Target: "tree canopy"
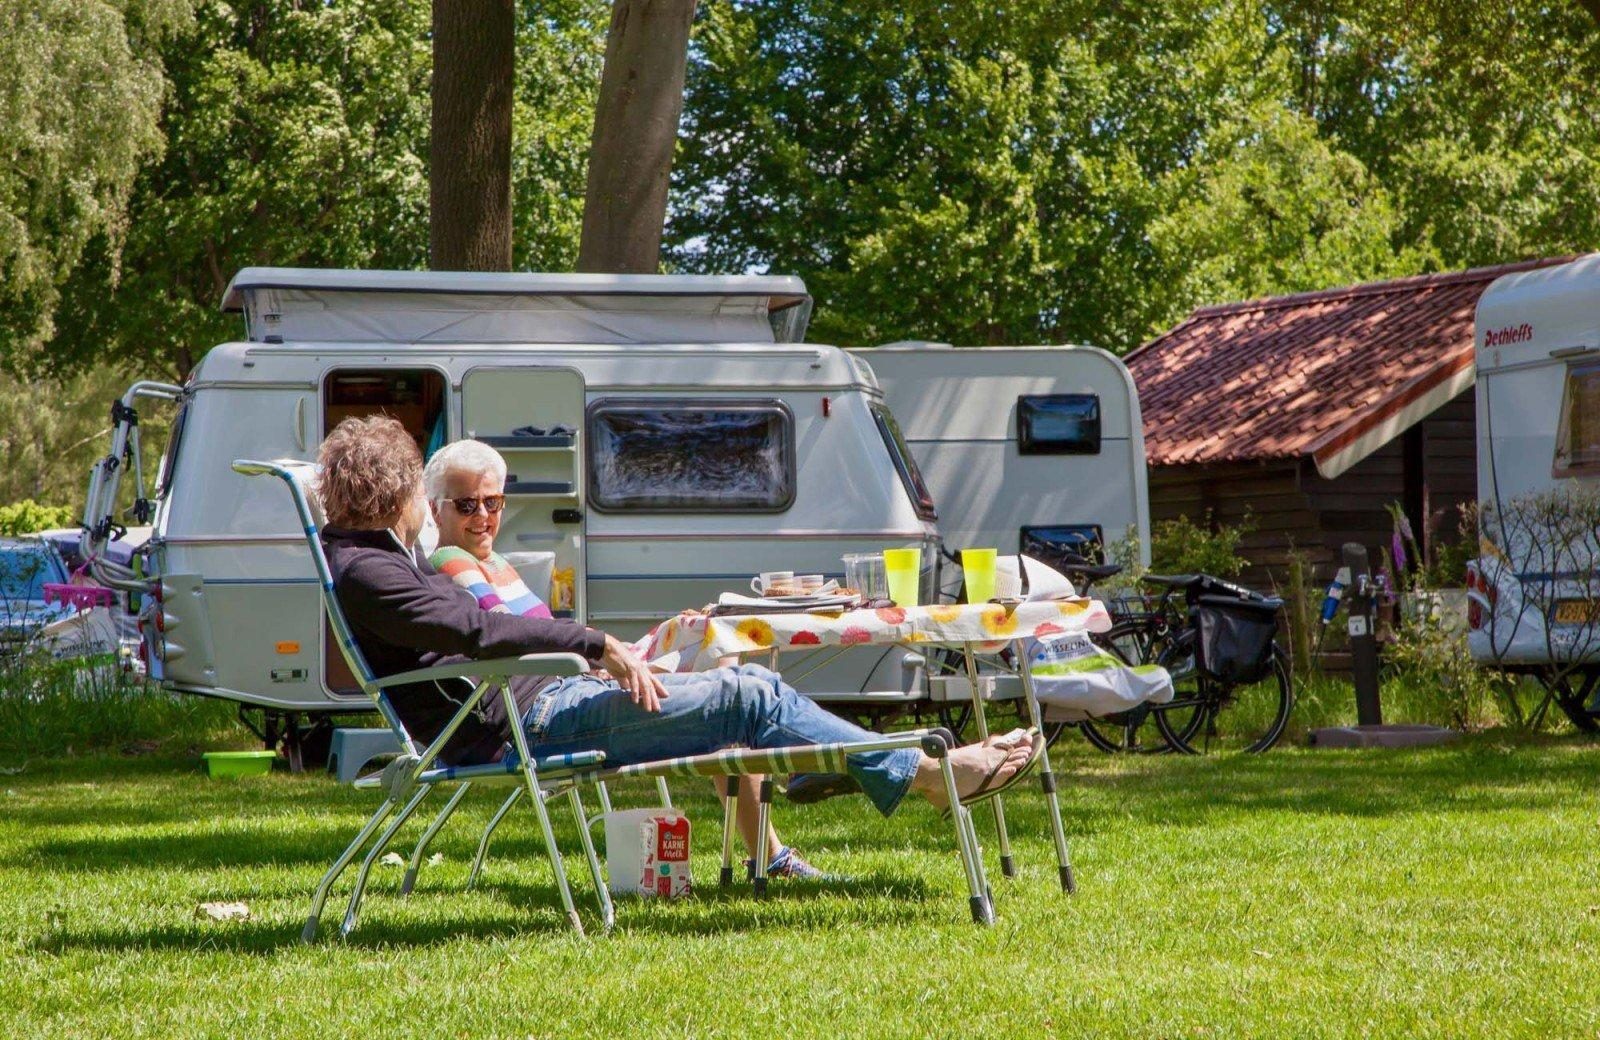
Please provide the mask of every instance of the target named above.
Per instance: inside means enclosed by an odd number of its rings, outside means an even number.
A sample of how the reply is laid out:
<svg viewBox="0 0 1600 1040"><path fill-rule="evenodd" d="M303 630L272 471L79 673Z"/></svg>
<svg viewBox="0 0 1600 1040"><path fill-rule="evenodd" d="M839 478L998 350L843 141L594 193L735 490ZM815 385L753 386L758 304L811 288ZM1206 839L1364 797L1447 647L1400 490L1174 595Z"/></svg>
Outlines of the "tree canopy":
<svg viewBox="0 0 1600 1040"><path fill-rule="evenodd" d="M101 239L100 253L109 270L115 271L127 227L126 206L142 164L161 155L164 139L157 124L165 77L152 49L188 20L188 0L8 0L0 9L0 166L0 356L14 370L35 367L40 346L53 335L62 284L81 262L92 239Z"/></svg>
<svg viewBox="0 0 1600 1040"><path fill-rule="evenodd" d="M776 270L803 274L819 297L816 335L856 344L914 336L973 343L1080 341L1126 350L1203 303L1594 248L1600 219L1600 27L1577 5L1311 0L1130 5L1099 0L1043 0L980 6L921 0L734 0L705 7L691 64L670 237L676 263L688 270Z"/></svg>
<svg viewBox="0 0 1600 1040"><path fill-rule="evenodd" d="M307 5L294 0L260 0L247 6L202 0L187 31L173 37L161 51L172 89L162 117L167 146L163 157L144 166L126 209L119 265L108 238L98 238L71 280L74 308L61 316L52 354L57 370L75 371L110 357L179 379L208 347L238 332L237 322L217 310L224 287L238 268L251 265L407 268L425 267L428 252L429 0L365 0ZM513 142L515 266L560 269L576 255L589 124L603 45L604 8L594 2L561 1L520 9Z"/></svg>
<svg viewBox="0 0 1600 1040"><path fill-rule="evenodd" d="M1180 0L1160 5L1074 0L974 4L927 0L716 0L696 14L666 236L668 266L685 271L779 271L802 275L818 297L815 336L851 344L915 337L974 343L1081 341L1128 349L1202 303L1588 249L1600 242L1600 24L1581 4L1460 4L1443 0ZM237 331L215 308L229 276L246 264L422 267L428 246L429 0L251 0L16 0L0 13L0 106L10 128L0 155L0 361L65 375L108 364L179 378L208 346ZM577 262L587 158L611 6L599 0L518 3L512 167L515 268L567 270Z"/></svg>

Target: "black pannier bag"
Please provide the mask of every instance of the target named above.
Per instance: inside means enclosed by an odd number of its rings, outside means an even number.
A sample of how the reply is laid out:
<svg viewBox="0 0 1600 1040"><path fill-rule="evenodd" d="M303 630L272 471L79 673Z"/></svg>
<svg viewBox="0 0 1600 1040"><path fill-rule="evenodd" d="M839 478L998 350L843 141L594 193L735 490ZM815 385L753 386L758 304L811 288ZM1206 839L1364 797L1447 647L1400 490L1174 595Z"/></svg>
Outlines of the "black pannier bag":
<svg viewBox="0 0 1600 1040"><path fill-rule="evenodd" d="M1247 600L1222 596L1200 596L1192 608L1193 625L1197 633L1197 666L1204 675L1226 684L1250 684L1265 678L1272 669L1273 642L1277 629L1277 613L1283 602L1277 599L1259 599Z"/></svg>

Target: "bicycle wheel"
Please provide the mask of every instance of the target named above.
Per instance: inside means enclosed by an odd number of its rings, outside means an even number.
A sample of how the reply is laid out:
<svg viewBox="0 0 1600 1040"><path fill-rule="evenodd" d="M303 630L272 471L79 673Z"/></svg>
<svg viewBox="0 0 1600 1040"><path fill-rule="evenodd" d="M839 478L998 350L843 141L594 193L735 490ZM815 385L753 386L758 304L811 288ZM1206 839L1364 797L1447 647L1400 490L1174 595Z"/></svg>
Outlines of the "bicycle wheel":
<svg viewBox="0 0 1600 1040"><path fill-rule="evenodd" d="M1107 753L1165 751L1169 747L1142 739L1141 729L1152 713L1148 706L1141 705L1132 710L1098 718L1082 720L1076 724L1090 744ZM1139 622L1122 622L1103 633L1091 637L1097 645L1118 657L1125 664L1143 663L1151 654L1150 626ZM1058 734L1063 724L1056 724L1054 728ZM1047 726L1047 738L1054 737Z"/></svg>
<svg viewBox="0 0 1600 1040"><path fill-rule="evenodd" d="M1148 740L1148 734L1141 732L1144 723L1150 719L1151 711L1147 706L1141 705L1136 709L1097 719L1085 719L1076 724L1088 742L1100 750L1110 753L1130 752L1139 753L1163 753L1171 750L1169 746Z"/></svg>
<svg viewBox="0 0 1600 1040"><path fill-rule="evenodd" d="M1174 701L1155 710L1157 727L1174 750L1192 755L1214 752L1260 753L1275 745L1285 728L1294 702L1287 655L1274 643L1271 671L1259 682L1226 687L1204 676L1193 667L1192 638L1172 647L1179 670L1173 673L1175 689ZM1186 673L1180 669L1185 652L1189 663Z"/></svg>

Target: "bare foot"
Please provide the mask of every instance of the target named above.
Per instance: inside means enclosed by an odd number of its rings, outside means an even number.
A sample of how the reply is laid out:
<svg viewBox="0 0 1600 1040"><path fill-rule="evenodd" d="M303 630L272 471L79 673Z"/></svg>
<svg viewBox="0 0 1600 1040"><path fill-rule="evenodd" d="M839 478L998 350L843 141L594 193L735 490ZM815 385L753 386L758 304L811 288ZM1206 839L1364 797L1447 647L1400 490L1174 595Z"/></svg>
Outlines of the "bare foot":
<svg viewBox="0 0 1600 1040"><path fill-rule="evenodd" d="M1024 739L1014 744L998 743L1012 734L989 738L989 742L961 747L950 752L949 759L955 778L959 798L967 798L985 783L998 784L1012 776L1029 761L1032 749L1031 741ZM911 786L937 808L948 807L948 797L938 760L924 757ZM1017 731L1025 738L1025 731Z"/></svg>

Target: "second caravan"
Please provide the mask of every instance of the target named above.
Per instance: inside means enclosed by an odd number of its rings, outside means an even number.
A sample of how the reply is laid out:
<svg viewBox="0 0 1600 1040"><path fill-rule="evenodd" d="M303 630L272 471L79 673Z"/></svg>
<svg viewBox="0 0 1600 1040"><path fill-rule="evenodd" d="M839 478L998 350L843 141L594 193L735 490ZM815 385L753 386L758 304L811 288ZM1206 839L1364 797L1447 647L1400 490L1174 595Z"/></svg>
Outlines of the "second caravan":
<svg viewBox="0 0 1600 1040"><path fill-rule="evenodd" d="M1046 562L1059 562L1065 554L1107 558L1121 545L1136 545L1138 562L1148 565L1150 527L1142 422L1136 390L1125 366L1111 353L1090 346L961 347L932 343L900 343L855 352L870 363L939 509L939 527L946 549L991 545L1006 554L1022 552Z"/></svg>

